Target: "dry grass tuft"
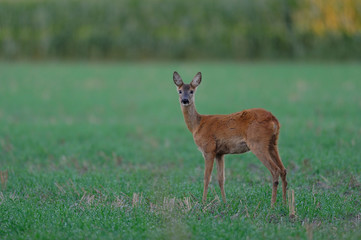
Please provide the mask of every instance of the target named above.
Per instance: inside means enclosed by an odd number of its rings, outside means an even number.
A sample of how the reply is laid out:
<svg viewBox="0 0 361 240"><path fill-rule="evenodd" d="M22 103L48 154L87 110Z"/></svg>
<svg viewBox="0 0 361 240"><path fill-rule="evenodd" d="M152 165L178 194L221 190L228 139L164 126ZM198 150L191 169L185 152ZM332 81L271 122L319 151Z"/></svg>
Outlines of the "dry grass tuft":
<svg viewBox="0 0 361 240"><path fill-rule="evenodd" d="M88 205L92 205L94 201L95 197L95 195L86 193L85 191L81 199L80 198L80 202L85 204Z"/></svg>
<svg viewBox="0 0 361 240"><path fill-rule="evenodd" d="M5 198L4 197L3 193L1 191L0 194L0 205L3 203Z"/></svg>
<svg viewBox="0 0 361 240"><path fill-rule="evenodd" d="M119 156L114 152L112 152L112 154L113 162L114 162L116 166L120 166L122 164L123 160L124 159L120 156Z"/></svg>
<svg viewBox="0 0 361 240"><path fill-rule="evenodd" d="M111 205L115 207L123 209L123 208L127 206L126 201L124 198L125 197L119 196L121 197L116 196L115 202L114 200Z"/></svg>
<svg viewBox="0 0 361 240"><path fill-rule="evenodd" d="M0 171L0 175L1 181L2 190L5 190L6 189L6 185L8 180L8 172L7 170L5 171Z"/></svg>
<svg viewBox="0 0 361 240"><path fill-rule="evenodd" d="M203 208L203 212L205 213L210 210L214 208L218 205L219 205L220 201L219 197L216 195L214 199L210 202Z"/></svg>
<svg viewBox="0 0 361 240"><path fill-rule="evenodd" d="M74 183L70 178L68 182L67 181L68 186L69 186L73 189L74 193L76 193L78 197L80 197L80 193L78 192L76 187Z"/></svg>
<svg viewBox="0 0 361 240"><path fill-rule="evenodd" d="M257 214L256 214L261 202L259 202L253 214L253 218L256 218Z"/></svg>
<svg viewBox="0 0 361 240"><path fill-rule="evenodd" d="M176 198L175 197L173 198L167 198L165 197L163 201L163 209L167 211L172 211L174 209L175 205Z"/></svg>
<svg viewBox="0 0 361 240"><path fill-rule="evenodd" d="M133 208L134 207L138 206L142 204L143 196L141 192L141 194L137 193L133 193L132 204Z"/></svg>
<svg viewBox="0 0 361 240"><path fill-rule="evenodd" d="M56 182L54 183L55 185L59 190L62 194L66 194L66 192L64 188L62 187L64 186L62 186Z"/></svg>
<svg viewBox="0 0 361 240"><path fill-rule="evenodd" d="M306 230L307 239L310 240L314 239L313 238L313 224L311 224L307 221L305 221L304 226Z"/></svg>
<svg viewBox="0 0 361 240"><path fill-rule="evenodd" d="M178 203L180 208L184 213L188 213L192 208L192 203L190 197L184 197L184 199L182 200L178 200Z"/></svg>
<svg viewBox="0 0 361 240"><path fill-rule="evenodd" d="M18 198L19 200L19 196L14 192L13 192L9 195L9 199L11 199L13 201L17 200Z"/></svg>
<svg viewBox="0 0 361 240"><path fill-rule="evenodd" d="M356 177L352 175L351 176L348 184L348 188L355 189L361 189L361 183L359 182L358 181Z"/></svg>
<svg viewBox="0 0 361 240"><path fill-rule="evenodd" d="M13 145L11 143L9 138L2 139L1 137L0 142L0 144L2 148L3 149L8 153L13 151Z"/></svg>
<svg viewBox="0 0 361 240"><path fill-rule="evenodd" d="M289 190L288 191L288 197L289 213L289 217L292 219L296 218L295 205L295 200L294 191L295 190L291 189Z"/></svg>

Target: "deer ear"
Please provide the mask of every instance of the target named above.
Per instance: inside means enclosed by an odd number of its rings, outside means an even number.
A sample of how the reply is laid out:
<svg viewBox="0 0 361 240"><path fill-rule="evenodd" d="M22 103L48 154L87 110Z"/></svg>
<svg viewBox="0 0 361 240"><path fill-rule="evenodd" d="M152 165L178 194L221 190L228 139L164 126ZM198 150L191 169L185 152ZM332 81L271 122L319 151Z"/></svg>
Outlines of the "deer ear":
<svg viewBox="0 0 361 240"><path fill-rule="evenodd" d="M180 87L184 84L183 83L182 79L179 74L175 71L173 75L173 80L176 86Z"/></svg>
<svg viewBox="0 0 361 240"><path fill-rule="evenodd" d="M190 84L191 84L191 86L195 88L199 86L201 82L202 77L201 72L198 72L192 80Z"/></svg>

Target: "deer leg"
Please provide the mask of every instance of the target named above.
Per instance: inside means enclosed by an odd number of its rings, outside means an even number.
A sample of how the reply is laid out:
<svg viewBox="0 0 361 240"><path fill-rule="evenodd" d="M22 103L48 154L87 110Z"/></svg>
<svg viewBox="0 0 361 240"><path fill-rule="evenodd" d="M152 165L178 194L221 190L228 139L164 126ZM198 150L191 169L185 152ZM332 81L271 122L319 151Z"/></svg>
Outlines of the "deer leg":
<svg viewBox="0 0 361 240"><path fill-rule="evenodd" d="M252 148L250 144L250 146L251 150L267 168L271 173L273 180L272 196L271 201L271 206L273 207L275 202L276 202L277 193L277 189L279 182L278 182L280 174L280 170L278 166L276 165L272 159L270 154L268 151L268 146L263 147L257 146L257 145Z"/></svg>
<svg viewBox="0 0 361 240"><path fill-rule="evenodd" d="M203 199L204 204L205 203L207 198L208 186L211 179L211 174L213 169L214 161L214 155L212 154L204 154L205 164L204 181Z"/></svg>
<svg viewBox="0 0 361 240"><path fill-rule="evenodd" d="M279 155L278 149L276 145L271 145L270 148L270 153L272 158L275 163L280 169L280 173L282 181L282 182L283 200L285 204L286 202L286 196L287 186L288 184L286 178L287 172L283 164Z"/></svg>
<svg viewBox="0 0 361 240"><path fill-rule="evenodd" d="M287 186L288 184L286 178L287 172L285 168L283 172L281 172L282 185L283 197L284 204L286 204L286 196Z"/></svg>
<svg viewBox="0 0 361 240"><path fill-rule="evenodd" d="M218 181L221 191L223 202L226 203L226 197L224 189L225 175L225 168L224 155L217 155L216 157L217 169Z"/></svg>

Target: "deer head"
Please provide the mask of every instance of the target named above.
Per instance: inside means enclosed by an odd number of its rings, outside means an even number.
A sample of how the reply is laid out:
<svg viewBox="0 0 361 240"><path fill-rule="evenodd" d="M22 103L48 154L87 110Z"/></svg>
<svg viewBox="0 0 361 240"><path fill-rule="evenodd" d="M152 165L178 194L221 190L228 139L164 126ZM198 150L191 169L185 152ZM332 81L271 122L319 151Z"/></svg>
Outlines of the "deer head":
<svg viewBox="0 0 361 240"><path fill-rule="evenodd" d="M193 104L194 102L194 95L197 88L200 85L202 76L200 71L197 73L190 83L191 84L184 84L182 79L178 73L174 72L173 76L173 80L174 82L177 87L177 89L179 96L180 103L185 107Z"/></svg>

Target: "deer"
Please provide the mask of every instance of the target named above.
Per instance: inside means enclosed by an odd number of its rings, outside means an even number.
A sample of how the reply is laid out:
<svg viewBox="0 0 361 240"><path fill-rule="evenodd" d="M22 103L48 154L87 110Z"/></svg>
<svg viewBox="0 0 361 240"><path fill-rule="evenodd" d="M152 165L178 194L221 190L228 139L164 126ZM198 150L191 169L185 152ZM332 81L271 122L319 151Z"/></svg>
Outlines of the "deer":
<svg viewBox="0 0 361 240"><path fill-rule="evenodd" d="M287 182L286 178L287 172L281 160L278 149L278 139L280 128L280 124L276 117L270 112L261 108L253 108L226 115L202 115L197 112L195 105L195 93L202 80L202 75L199 71L194 77L189 84L185 84L179 74L175 71L173 75L173 80L177 88L181 108L184 118L187 127L192 134L195 143L202 154L205 162L204 176L203 203L205 203L207 198L208 186L211 178L214 162L216 160L218 182L221 192L223 202L226 203L226 196L224 188L225 178L225 160L224 156L227 154L241 154L251 151L263 164L270 172L272 176L272 188L271 207L273 207L276 201L278 184L280 175L282 180L283 200L286 204L286 196Z"/></svg>

